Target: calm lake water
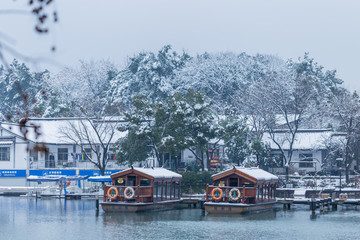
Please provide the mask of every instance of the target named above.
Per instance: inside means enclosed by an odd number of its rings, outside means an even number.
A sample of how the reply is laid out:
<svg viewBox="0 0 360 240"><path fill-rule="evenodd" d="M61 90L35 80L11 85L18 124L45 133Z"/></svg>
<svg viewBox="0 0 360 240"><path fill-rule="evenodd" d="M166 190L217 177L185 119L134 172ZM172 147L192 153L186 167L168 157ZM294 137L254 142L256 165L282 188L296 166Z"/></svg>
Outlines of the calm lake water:
<svg viewBox="0 0 360 240"><path fill-rule="evenodd" d="M39 200L14 197L0 197L0 240L15 240L38 239L55 240L59 239L66 240L77 239L81 240L104 239L166 239L240 239L360 239L360 211L353 207L339 207L337 211L331 211L312 216L307 206L295 206L292 210L284 211L280 206L273 211L263 213L235 216L204 215L200 209L186 209L158 212L131 214L109 214L102 211L96 214L94 200L67 200L53 199Z"/></svg>

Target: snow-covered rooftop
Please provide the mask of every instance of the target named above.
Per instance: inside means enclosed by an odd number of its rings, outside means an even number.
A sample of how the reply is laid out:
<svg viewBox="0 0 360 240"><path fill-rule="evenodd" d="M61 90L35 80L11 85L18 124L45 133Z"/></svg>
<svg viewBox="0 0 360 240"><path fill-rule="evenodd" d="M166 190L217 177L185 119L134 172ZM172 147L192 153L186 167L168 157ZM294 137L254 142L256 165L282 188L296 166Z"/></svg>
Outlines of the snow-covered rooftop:
<svg viewBox="0 0 360 240"><path fill-rule="evenodd" d="M79 118L44 118L42 119L32 119L28 121L26 125L29 126L25 129L29 132L26 134L28 140L35 142L39 142L59 144L71 144L73 143L69 138L65 137L64 132L71 131L71 126L75 126L78 130L83 123L89 131L89 135L94 139L94 142L96 142L96 138L94 129L90 125L90 124L87 120ZM19 125L14 124L5 122L1 122L0 126L18 136L23 138L23 134L20 129ZM126 133L115 130L115 133L113 137L111 142L113 143L120 138L125 136ZM121 123L114 121L110 121L108 122L100 123L105 125L108 124L108 126ZM40 135L36 136L33 125L39 126L38 133L39 131ZM102 128L103 132L103 138L105 142L109 134L106 134L106 130Z"/></svg>
<svg viewBox="0 0 360 240"><path fill-rule="evenodd" d="M264 181L277 180L278 178L278 177L268 172L258 168L257 167L247 168L235 166L236 171L237 170L249 176L261 181L264 180ZM212 175L212 177L214 177L224 173L233 169L234 169L234 167L231 168L216 174Z"/></svg>
<svg viewBox="0 0 360 240"><path fill-rule="evenodd" d="M325 142L332 137L333 131L329 129L324 129L322 130L299 130L295 136L295 140L293 145L293 149L326 149ZM288 150L290 145L290 135L287 133L279 131L280 132L275 133L275 138L277 142L279 142L283 149ZM272 149L278 149L278 147L270 137L269 133L265 133L263 137L263 141L269 143Z"/></svg>
<svg viewBox="0 0 360 240"><path fill-rule="evenodd" d="M164 168L138 168L134 167L133 169L140 172L153 177L156 178L182 178L182 175L179 174L172 171L168 170ZM122 172L124 172L130 169L127 169Z"/></svg>

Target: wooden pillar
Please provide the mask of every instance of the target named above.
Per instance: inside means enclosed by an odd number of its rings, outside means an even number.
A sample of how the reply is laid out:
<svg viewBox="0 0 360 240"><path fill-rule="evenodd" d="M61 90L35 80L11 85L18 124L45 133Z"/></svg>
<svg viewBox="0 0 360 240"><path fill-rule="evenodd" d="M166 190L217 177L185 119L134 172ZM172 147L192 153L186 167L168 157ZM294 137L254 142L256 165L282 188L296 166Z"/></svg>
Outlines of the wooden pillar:
<svg viewBox="0 0 360 240"><path fill-rule="evenodd" d="M152 202L154 202L154 180L152 180L151 183L151 191L150 191Z"/></svg>
<svg viewBox="0 0 360 240"><path fill-rule="evenodd" d="M262 184L261 191L262 198L261 198L263 201L264 197L264 184Z"/></svg>
<svg viewBox="0 0 360 240"><path fill-rule="evenodd" d="M245 186L243 186L242 197L242 203L245 203Z"/></svg>
<svg viewBox="0 0 360 240"><path fill-rule="evenodd" d="M155 185L155 180L154 182L154 188L156 188L155 191L155 197L154 201L157 201L158 199L158 183L157 181Z"/></svg>
<svg viewBox="0 0 360 240"><path fill-rule="evenodd" d="M161 200L163 200L164 188L164 181L161 181Z"/></svg>
<svg viewBox="0 0 360 240"><path fill-rule="evenodd" d="M208 191L208 187L209 185L207 183L206 188L206 202L208 202L208 193L209 195Z"/></svg>
<svg viewBox="0 0 360 240"><path fill-rule="evenodd" d="M260 189L260 185L258 183L257 185L257 200L259 200Z"/></svg>
<svg viewBox="0 0 360 240"><path fill-rule="evenodd" d="M169 184L167 183L169 182L165 181L165 199L167 199L168 195L168 190L167 192L168 188L167 185Z"/></svg>
<svg viewBox="0 0 360 240"><path fill-rule="evenodd" d="M267 198L270 199L270 184L268 184L268 191Z"/></svg>
<svg viewBox="0 0 360 240"><path fill-rule="evenodd" d="M173 186L173 194L172 192L173 195L174 200L175 199L176 185L175 181L171 183Z"/></svg>

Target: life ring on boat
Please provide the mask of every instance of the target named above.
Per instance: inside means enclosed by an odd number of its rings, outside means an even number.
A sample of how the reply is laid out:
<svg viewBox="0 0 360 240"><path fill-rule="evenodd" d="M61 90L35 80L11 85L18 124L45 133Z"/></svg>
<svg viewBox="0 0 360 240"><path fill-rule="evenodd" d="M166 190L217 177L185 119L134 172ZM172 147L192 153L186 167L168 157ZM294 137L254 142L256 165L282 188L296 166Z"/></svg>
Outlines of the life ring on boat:
<svg viewBox="0 0 360 240"><path fill-rule="evenodd" d="M241 196L240 190L236 188L232 188L229 192L229 198L234 201L237 201Z"/></svg>
<svg viewBox="0 0 360 240"><path fill-rule="evenodd" d="M118 191L116 187L110 187L107 192L108 197L112 198L110 199L115 199L117 197L118 193Z"/></svg>
<svg viewBox="0 0 360 240"><path fill-rule="evenodd" d="M135 194L135 192L133 188L131 187L126 187L124 191L124 196L126 199L130 199L134 198Z"/></svg>
<svg viewBox="0 0 360 240"><path fill-rule="evenodd" d="M223 191L219 188L214 188L211 193L213 199L216 200L220 200L223 196Z"/></svg>

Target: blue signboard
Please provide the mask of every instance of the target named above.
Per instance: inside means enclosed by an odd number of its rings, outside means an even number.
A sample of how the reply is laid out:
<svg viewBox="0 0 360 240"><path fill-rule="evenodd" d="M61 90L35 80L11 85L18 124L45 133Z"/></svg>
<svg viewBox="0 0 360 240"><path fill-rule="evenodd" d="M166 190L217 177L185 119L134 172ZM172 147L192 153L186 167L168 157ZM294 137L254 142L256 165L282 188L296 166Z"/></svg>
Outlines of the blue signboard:
<svg viewBox="0 0 360 240"><path fill-rule="evenodd" d="M4 169L0 170L0 177L26 177L26 170L12 169Z"/></svg>
<svg viewBox="0 0 360 240"><path fill-rule="evenodd" d="M100 176L101 174L100 175L100 170L79 170L79 175L84 176L82 175L93 176ZM116 173L121 171L123 170L106 170L104 174L105 175L110 175L114 173Z"/></svg>
<svg viewBox="0 0 360 240"><path fill-rule="evenodd" d="M62 175L71 176L75 176L76 174L76 170L74 169L69 170L53 169L43 169L41 170L29 170L29 175L38 176L56 175Z"/></svg>

